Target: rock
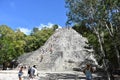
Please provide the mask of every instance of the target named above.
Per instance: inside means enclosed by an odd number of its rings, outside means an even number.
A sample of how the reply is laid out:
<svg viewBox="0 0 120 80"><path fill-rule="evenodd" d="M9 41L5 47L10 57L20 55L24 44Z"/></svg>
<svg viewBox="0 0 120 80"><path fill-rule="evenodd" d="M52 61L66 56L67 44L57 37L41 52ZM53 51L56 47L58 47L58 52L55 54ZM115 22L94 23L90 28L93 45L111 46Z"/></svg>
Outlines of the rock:
<svg viewBox="0 0 120 80"><path fill-rule="evenodd" d="M87 44L88 42L86 38L81 35L71 28L67 29L69 28L65 28L57 30L56 31L49 39L48 39L44 45L37 50L32 52L23 54L23 55L18 58L18 62L22 65L33 66L35 64L37 65L37 69L39 70L54 71L70 71L74 69L72 68L79 67L84 67L87 62L89 61L89 62L94 64L97 65L97 63L95 59L93 53L92 55L93 51L94 50L90 49L84 48L89 45Z"/></svg>

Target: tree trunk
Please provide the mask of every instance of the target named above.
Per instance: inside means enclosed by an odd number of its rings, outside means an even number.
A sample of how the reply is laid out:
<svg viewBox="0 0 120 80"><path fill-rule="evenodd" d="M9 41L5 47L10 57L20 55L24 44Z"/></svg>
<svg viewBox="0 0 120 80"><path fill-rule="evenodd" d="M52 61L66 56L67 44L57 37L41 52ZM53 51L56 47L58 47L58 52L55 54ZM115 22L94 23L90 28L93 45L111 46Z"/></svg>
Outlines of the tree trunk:
<svg viewBox="0 0 120 80"><path fill-rule="evenodd" d="M105 21L105 25L110 35L112 42L114 42L114 37L115 37L113 33L114 33L112 23L110 21L110 29L106 23ZM119 53L120 55L118 48L117 49L117 44L115 43L113 44L116 52L117 62L118 62L118 66L120 69L120 57Z"/></svg>
<svg viewBox="0 0 120 80"><path fill-rule="evenodd" d="M108 80L112 80L110 78L110 75L107 69L107 65L105 59L105 52L103 48L102 40L101 39L100 34L96 28L94 26L94 30L97 36L100 46L101 54L103 58L103 65L105 68L105 72L106 70Z"/></svg>
<svg viewBox="0 0 120 80"><path fill-rule="evenodd" d="M119 51L116 45L116 44L115 42L114 46L116 53L118 64L118 68L120 68L120 58Z"/></svg>

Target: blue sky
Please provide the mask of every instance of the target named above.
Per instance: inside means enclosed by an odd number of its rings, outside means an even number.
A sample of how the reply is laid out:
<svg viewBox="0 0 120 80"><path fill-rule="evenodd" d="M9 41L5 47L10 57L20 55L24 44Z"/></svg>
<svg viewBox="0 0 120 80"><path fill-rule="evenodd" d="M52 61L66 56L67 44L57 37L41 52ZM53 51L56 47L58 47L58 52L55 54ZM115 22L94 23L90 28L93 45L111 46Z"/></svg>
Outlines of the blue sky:
<svg viewBox="0 0 120 80"><path fill-rule="evenodd" d="M57 24L63 27L65 26L65 23L67 19L66 15L66 11L65 4L64 0L0 0L0 25L5 24L10 27L14 30L19 28L20 29L27 32L28 30L28 32L32 30L34 26L35 27L39 27L39 28L43 26L48 26L48 27L52 25L53 24Z"/></svg>

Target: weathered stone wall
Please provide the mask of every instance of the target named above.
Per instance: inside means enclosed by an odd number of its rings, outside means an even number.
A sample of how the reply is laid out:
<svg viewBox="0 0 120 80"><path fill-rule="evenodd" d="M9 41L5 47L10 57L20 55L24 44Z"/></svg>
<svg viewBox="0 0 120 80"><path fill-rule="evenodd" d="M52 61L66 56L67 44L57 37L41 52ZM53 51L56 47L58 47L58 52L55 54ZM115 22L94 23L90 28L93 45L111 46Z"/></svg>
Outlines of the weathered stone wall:
<svg viewBox="0 0 120 80"><path fill-rule="evenodd" d="M82 37L82 35L81 35L74 30L70 28L69 29L67 28L62 28L64 29L60 29L56 30L56 31L47 41L42 47L35 51L25 54L20 57L19 56L18 62L22 65L32 66L32 65L36 64L38 66L38 70L42 70L57 71L63 71L67 70L65 71L71 70L75 67L79 67L84 65L80 65L82 62L83 64L86 59L93 60L94 64L95 62L95 60L92 54L92 49L86 49L83 47L87 46L89 46L85 43L88 42L86 38Z"/></svg>

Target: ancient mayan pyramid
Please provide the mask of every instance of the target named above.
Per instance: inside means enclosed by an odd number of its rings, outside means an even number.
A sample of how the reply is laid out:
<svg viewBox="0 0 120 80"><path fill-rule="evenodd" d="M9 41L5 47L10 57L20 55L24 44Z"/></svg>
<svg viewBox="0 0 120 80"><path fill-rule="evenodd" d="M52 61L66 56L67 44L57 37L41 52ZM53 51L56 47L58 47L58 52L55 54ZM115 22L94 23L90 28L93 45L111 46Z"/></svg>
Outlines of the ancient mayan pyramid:
<svg viewBox="0 0 120 80"><path fill-rule="evenodd" d="M42 47L35 51L28 53L27 53L23 55L18 58L18 62L22 65L33 66L35 63L37 66L38 70L56 71L66 71L71 70L76 67L80 67L81 66L82 68L82 63L83 63L87 60L89 59L90 60L94 62L95 62L95 60L92 54L92 49L87 49L84 47L89 45L85 43L87 43L88 42L86 38L81 35L71 28L61 28L63 29L59 29L55 31L55 32L47 41Z"/></svg>

